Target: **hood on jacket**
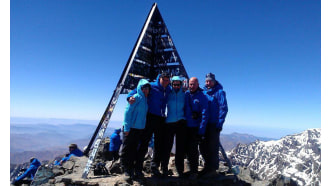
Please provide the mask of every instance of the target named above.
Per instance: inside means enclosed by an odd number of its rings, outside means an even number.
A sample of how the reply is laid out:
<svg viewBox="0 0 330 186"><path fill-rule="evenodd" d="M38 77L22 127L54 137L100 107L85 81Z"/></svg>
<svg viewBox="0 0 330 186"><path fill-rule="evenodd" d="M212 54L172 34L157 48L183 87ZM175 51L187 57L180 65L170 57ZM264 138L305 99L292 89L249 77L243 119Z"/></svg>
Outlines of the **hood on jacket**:
<svg viewBox="0 0 330 186"><path fill-rule="evenodd" d="M145 96L141 88L143 86L147 84L151 85L150 84L146 79L140 79L140 80L137 87L137 93L141 96Z"/></svg>
<svg viewBox="0 0 330 186"><path fill-rule="evenodd" d="M163 86L160 84L160 80L161 74L158 74L158 75L155 82L157 82L157 85L161 87Z"/></svg>
<svg viewBox="0 0 330 186"><path fill-rule="evenodd" d="M32 165L38 167L41 165L40 161L36 158L34 158L31 163L30 165Z"/></svg>
<svg viewBox="0 0 330 186"><path fill-rule="evenodd" d="M180 89L178 90L183 90L182 85L183 87L183 83L181 77L177 76L173 76L171 79L171 83L173 83L173 81L180 81L181 83ZM174 91L174 87L172 86L171 85L172 91Z"/></svg>
<svg viewBox="0 0 330 186"><path fill-rule="evenodd" d="M182 79L178 76L173 76L171 79L172 83L174 81L181 81L182 83Z"/></svg>

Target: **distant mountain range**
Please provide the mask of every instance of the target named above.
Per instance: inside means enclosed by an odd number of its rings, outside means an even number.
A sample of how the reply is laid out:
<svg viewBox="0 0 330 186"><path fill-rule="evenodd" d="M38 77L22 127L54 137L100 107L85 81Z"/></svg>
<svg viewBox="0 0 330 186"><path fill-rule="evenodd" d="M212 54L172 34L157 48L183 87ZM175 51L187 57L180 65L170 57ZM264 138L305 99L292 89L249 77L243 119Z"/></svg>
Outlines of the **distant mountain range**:
<svg viewBox="0 0 330 186"><path fill-rule="evenodd" d="M12 123L10 127L10 162L13 164L25 163L31 156L37 157L41 160L51 160L55 157L67 153L67 146L71 143L76 143L81 150L87 145L96 128L96 125L84 124L60 124L56 125L52 124L18 124ZM234 134L221 134L221 142L225 150L230 150L240 143L245 144L253 142L258 139L261 140L273 140L270 138L262 138L247 134L232 133ZM110 136L114 130L114 128L108 127L104 136ZM115 123L110 123L109 126L118 126L119 122Z"/></svg>
<svg viewBox="0 0 330 186"><path fill-rule="evenodd" d="M293 135L289 135L282 138L280 140L268 141L267 142L258 140L249 144L240 144L229 152L228 155L231 159L233 164L249 168L260 180L271 180L279 176L279 175L289 179L290 178L295 181L300 185L321 185L321 143L320 139L321 133L321 129L310 129L301 133Z"/></svg>

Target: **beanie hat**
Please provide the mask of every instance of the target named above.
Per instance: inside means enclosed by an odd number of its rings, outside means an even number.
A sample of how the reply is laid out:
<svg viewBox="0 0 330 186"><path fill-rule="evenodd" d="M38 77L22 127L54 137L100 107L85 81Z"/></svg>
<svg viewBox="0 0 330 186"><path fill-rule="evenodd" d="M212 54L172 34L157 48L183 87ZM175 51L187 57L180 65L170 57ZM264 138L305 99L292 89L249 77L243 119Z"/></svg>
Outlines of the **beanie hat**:
<svg viewBox="0 0 330 186"><path fill-rule="evenodd" d="M206 76L206 80L208 80L217 81L215 79L215 75L212 73L208 73Z"/></svg>

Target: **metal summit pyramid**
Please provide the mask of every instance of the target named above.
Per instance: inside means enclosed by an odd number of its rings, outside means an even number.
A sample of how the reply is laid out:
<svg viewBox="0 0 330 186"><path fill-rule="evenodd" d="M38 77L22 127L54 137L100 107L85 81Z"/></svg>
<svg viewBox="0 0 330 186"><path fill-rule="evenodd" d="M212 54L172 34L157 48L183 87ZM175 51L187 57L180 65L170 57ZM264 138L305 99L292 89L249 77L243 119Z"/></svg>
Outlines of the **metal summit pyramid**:
<svg viewBox="0 0 330 186"><path fill-rule="evenodd" d="M86 179L93 162L113 111L120 94L126 94L135 88L141 78L149 79L149 82L154 81L159 73L165 71L166 71L172 75L181 76L183 79L188 80L188 76L177 51L163 19L159 11L156 2L152 6L152 7L132 51L120 78L115 90L107 107L90 141L84 153L86 155L90 155L82 177Z"/></svg>

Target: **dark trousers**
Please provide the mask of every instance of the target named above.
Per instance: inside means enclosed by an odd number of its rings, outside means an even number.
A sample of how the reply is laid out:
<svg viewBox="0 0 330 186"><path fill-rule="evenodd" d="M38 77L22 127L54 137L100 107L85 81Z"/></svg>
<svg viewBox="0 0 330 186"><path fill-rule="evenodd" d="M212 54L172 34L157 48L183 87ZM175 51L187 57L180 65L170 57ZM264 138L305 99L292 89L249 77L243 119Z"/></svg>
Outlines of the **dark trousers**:
<svg viewBox="0 0 330 186"><path fill-rule="evenodd" d="M208 170L217 170L219 167L219 136L220 132L216 129L216 124L208 123L206 127L205 135L205 139L201 142L200 147L200 151L205 161L205 163L204 168Z"/></svg>
<svg viewBox="0 0 330 186"><path fill-rule="evenodd" d="M133 162L143 161L143 157L141 161L139 158L141 158L138 156L139 142L141 139L143 130L141 129L137 129L131 128L129 133L126 137L124 134L122 148L121 153L121 157L120 155L122 166L123 164L124 171L130 172L137 168L136 167L137 165Z"/></svg>
<svg viewBox="0 0 330 186"><path fill-rule="evenodd" d="M152 134L154 134L154 146L153 159L150 166L158 168L160 165L161 160L163 159L164 153L163 145L164 141L164 129L165 119L166 118L149 113L147 115L146 121L146 125L142 133L140 143L140 148L139 148L137 153L138 159L136 163L136 169L142 171L143 165L143 160L148 150L149 141L151 140Z"/></svg>
<svg viewBox="0 0 330 186"><path fill-rule="evenodd" d="M187 139L186 143L187 149L187 155L189 163L191 173L197 173L198 169L198 161L199 157L198 146L198 132L199 128L197 127L187 127Z"/></svg>
<svg viewBox="0 0 330 186"><path fill-rule="evenodd" d="M106 160L111 161L115 161L119 159L119 151L106 151L104 155Z"/></svg>
<svg viewBox="0 0 330 186"><path fill-rule="evenodd" d="M173 144L174 138L174 134L176 137L175 158L175 165L178 173L183 173L184 169L184 159L186 144L186 135L187 129L185 120L181 120L174 123L166 123L165 125L165 129L164 134L165 132L164 144L165 152L164 156L164 160L162 164L166 165L166 167L161 167L167 169L167 168L169 161L171 151Z"/></svg>

